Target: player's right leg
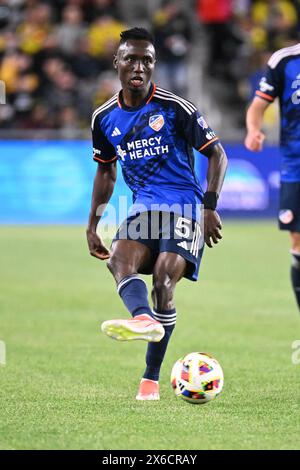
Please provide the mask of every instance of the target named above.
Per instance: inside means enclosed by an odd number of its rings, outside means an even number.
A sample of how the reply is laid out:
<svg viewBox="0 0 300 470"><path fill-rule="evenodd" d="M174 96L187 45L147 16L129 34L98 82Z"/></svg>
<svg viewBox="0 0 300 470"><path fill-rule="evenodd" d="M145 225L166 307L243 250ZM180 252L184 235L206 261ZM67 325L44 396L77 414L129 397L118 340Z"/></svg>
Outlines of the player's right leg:
<svg viewBox="0 0 300 470"><path fill-rule="evenodd" d="M300 183L296 182L282 182L280 189L280 201L279 224L280 230L285 230L290 232L291 248L290 250L292 258L291 273L291 281L299 309L300 311L300 203L299 205L300 197Z"/></svg>
<svg viewBox="0 0 300 470"><path fill-rule="evenodd" d="M290 232L291 244L292 265L291 268L291 279L293 288L297 302L299 310L300 310L300 232Z"/></svg>
<svg viewBox="0 0 300 470"><path fill-rule="evenodd" d="M157 321L152 318L152 311L149 305L147 287L144 281L137 273L141 271L143 272L151 268L152 256L150 249L145 245L136 241L123 239L114 241L111 251L111 256L108 262L108 267L116 280L118 292L126 307L133 317L132 319L117 319L105 321L101 326L102 331L112 338L120 341L141 340L152 342L157 342L161 340L165 332L163 326Z"/></svg>

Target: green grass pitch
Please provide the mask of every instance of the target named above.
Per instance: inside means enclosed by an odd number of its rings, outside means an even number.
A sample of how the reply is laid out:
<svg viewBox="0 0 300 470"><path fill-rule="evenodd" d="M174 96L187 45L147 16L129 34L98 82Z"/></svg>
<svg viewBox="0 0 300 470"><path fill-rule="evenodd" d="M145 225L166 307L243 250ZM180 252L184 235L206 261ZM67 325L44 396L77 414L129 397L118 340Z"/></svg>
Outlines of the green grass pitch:
<svg viewBox="0 0 300 470"><path fill-rule="evenodd" d="M114 283L104 263L88 256L84 227L0 227L1 260L0 267L0 339L6 343L7 358L5 366L0 366L0 449L199 449L300 449L300 366L292 363L292 343L300 337L300 320L289 281L288 234L278 232L275 222L243 223L224 222L223 242L212 250L206 249L202 264L200 282L194 283L184 280L177 286L176 297L178 320L162 370L160 402L136 402L134 398L144 366L145 342L119 343L102 335L99 328L103 320L127 315L116 292ZM191 405L174 396L169 381L171 366L181 355L194 351L211 352L220 362L226 375L223 393L213 402L203 405Z"/></svg>

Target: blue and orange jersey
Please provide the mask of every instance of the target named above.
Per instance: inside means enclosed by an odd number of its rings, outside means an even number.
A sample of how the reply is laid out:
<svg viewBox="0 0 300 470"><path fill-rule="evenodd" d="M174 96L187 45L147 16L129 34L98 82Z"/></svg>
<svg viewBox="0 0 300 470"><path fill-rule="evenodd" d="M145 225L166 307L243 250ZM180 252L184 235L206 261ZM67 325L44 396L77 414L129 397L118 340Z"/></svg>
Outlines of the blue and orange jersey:
<svg viewBox="0 0 300 470"><path fill-rule="evenodd" d="M184 206L190 204L193 208L193 218L197 218L196 213L196 206L202 203L203 193L194 170L194 157L193 148L208 156L211 148L220 141L215 133L208 125L203 117L192 103L170 92L151 84L149 93L139 107L130 108L125 105L122 98L122 90L94 112L92 119L93 155L94 160L100 164L110 164L118 160L121 166L124 179L133 194L133 207L130 212L139 211L141 207L150 210L157 210L157 206L166 205L172 205L174 212L183 212Z"/></svg>
<svg viewBox="0 0 300 470"><path fill-rule="evenodd" d="M284 182L296 182L300 181L300 44L282 49L273 54L269 60L265 76L261 78L256 94L260 98L271 103L278 97L280 102L280 110L281 116L280 129L280 143L282 156L281 179Z"/></svg>

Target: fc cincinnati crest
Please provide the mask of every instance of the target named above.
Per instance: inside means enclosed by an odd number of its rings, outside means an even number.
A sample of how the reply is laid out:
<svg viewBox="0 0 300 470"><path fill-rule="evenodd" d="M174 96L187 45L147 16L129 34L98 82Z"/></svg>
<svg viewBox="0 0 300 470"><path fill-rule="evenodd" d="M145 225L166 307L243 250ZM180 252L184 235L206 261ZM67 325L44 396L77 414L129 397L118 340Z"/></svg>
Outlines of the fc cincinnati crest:
<svg viewBox="0 0 300 470"><path fill-rule="evenodd" d="M288 209L284 209L279 212L279 219L281 223L285 224L289 224L293 221L294 217L294 215L292 211Z"/></svg>
<svg viewBox="0 0 300 470"><path fill-rule="evenodd" d="M164 119L163 115L153 115L155 116L151 116L149 120L149 125L153 130L158 131L164 126Z"/></svg>

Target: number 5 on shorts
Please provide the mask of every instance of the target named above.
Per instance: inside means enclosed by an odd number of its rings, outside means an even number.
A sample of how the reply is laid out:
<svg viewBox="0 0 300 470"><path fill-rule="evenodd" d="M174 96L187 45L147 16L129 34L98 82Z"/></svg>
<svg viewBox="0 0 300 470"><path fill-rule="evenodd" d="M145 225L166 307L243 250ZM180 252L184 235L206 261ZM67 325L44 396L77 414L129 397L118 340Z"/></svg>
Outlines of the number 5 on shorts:
<svg viewBox="0 0 300 470"><path fill-rule="evenodd" d="M184 238L189 239L190 237L190 226L192 222L191 220L181 217L179 217L176 224L175 233L179 238Z"/></svg>

